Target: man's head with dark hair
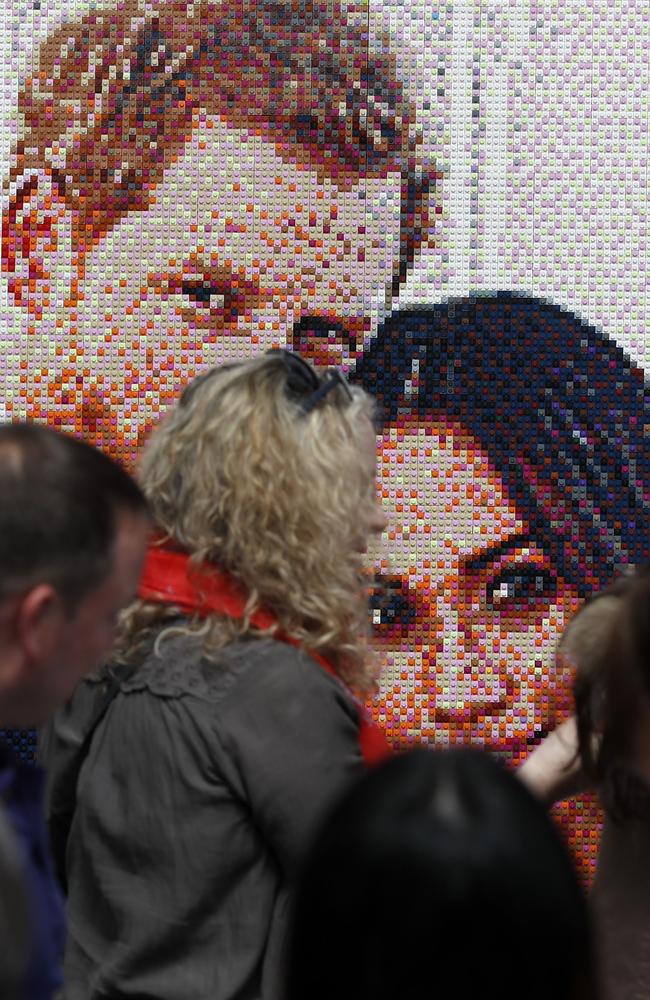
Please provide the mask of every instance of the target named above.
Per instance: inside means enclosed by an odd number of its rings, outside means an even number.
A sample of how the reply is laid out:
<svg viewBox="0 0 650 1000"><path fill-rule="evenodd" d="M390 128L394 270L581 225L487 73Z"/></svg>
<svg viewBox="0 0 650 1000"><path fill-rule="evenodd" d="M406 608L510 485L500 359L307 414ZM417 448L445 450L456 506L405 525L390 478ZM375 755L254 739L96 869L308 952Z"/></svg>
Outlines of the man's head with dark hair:
<svg viewBox="0 0 650 1000"><path fill-rule="evenodd" d="M26 424L0 426L0 726L38 725L65 699L78 679L95 666L111 645L116 614L135 592L146 542L148 521L146 503L138 486L115 462L87 444L44 427Z"/></svg>

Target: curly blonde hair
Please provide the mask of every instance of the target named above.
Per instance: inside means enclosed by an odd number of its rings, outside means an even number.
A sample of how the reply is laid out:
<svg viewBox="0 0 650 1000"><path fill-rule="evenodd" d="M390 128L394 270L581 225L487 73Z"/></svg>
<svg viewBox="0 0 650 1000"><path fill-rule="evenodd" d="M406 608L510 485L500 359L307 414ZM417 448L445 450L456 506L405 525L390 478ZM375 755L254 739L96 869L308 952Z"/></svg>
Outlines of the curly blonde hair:
<svg viewBox="0 0 650 1000"><path fill-rule="evenodd" d="M285 351L271 354L218 368L190 383L175 408L153 434L140 462L139 478L159 530L190 553L193 563L211 562L231 575L248 594L244 618L235 620L216 614L182 624L181 630L199 635L206 651L215 651L239 636L261 633L250 624L251 615L263 606L277 617L277 629L328 658L343 678L361 693L370 689L375 671L369 644L368 588L362 553L377 522L373 442L374 403L360 387L337 385L308 413L289 388ZM170 609L139 601L125 615L121 648L127 656L153 627L171 616ZM158 642L179 627L170 625L160 634Z"/></svg>

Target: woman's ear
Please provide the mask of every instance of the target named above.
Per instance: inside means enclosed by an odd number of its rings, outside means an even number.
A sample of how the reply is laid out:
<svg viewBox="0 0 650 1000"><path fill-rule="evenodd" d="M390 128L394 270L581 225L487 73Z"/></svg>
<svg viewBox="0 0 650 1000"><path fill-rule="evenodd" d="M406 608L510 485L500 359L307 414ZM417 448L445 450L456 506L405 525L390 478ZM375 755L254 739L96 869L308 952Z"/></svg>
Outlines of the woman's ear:
<svg viewBox="0 0 650 1000"><path fill-rule="evenodd" d="M38 169L10 181L8 202L4 207L2 221L2 270L6 277L10 297L14 305L25 309L35 321L41 318L44 311L54 309L57 295L69 296L74 270L73 239L73 214L57 187L52 169Z"/></svg>

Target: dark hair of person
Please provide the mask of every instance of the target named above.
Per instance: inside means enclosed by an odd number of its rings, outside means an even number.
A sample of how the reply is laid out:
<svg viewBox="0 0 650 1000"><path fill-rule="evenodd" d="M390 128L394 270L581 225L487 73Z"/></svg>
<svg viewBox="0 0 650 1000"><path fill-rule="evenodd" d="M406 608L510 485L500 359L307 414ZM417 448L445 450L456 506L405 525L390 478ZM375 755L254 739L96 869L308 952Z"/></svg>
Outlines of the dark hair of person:
<svg viewBox="0 0 650 1000"><path fill-rule="evenodd" d="M543 807L518 780L484 752L465 748L436 752L419 749L397 757L363 777L338 803L315 840L297 889L289 951L287 1000L378 1000L424 996L480 997L484 1000L520 995L530 1000L594 997L591 930L586 905L566 850Z"/></svg>
<svg viewBox="0 0 650 1000"><path fill-rule="evenodd" d="M620 821L633 816L650 817L650 789L635 768L635 735L641 722L640 705L650 700L650 565L646 564L594 598L590 605L596 605L602 596L615 595L619 606L610 614L611 620L606 625L606 635L593 662L582 664L576 656L577 675L574 689L578 735L579 754L583 771L598 789L600 799L610 816Z"/></svg>
<svg viewBox="0 0 650 1000"><path fill-rule="evenodd" d="M414 417L424 420L443 419L466 430L485 451L534 538L548 553L557 571L584 597L606 585L623 565L640 563L650 557L648 522L650 515L650 453L645 438L650 420L650 394L642 372L612 340L573 314L545 301L501 291L489 297L475 297L431 307L401 310L387 319L357 365L354 376L378 400L386 425Z"/></svg>
<svg viewBox="0 0 650 1000"><path fill-rule="evenodd" d="M23 980L27 973L29 934L29 917L27 891L21 868L19 850L15 841L5 814L0 810L0 940L2 944L0 951L0 1000L17 1000L23 993Z"/></svg>
<svg viewBox="0 0 650 1000"><path fill-rule="evenodd" d="M0 600L44 581L56 587L69 611L73 611L81 598L110 572L117 511L124 510L137 513L146 512L146 502L138 485L117 463L88 444L40 425L17 423L0 426Z"/></svg>

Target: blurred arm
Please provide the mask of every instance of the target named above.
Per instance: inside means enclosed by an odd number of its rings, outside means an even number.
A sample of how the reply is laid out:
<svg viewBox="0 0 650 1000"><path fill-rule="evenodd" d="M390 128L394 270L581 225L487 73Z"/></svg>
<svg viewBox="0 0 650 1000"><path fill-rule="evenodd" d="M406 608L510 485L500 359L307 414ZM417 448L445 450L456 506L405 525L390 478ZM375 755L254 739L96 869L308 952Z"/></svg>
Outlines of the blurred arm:
<svg viewBox="0 0 650 1000"><path fill-rule="evenodd" d="M548 735L540 745L536 747L517 771L519 777L535 795L549 805L563 799L577 795L589 789L590 784L583 771L578 751L577 727L575 717L571 717Z"/></svg>

